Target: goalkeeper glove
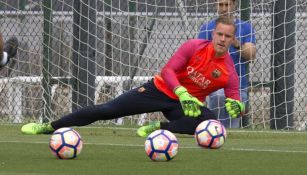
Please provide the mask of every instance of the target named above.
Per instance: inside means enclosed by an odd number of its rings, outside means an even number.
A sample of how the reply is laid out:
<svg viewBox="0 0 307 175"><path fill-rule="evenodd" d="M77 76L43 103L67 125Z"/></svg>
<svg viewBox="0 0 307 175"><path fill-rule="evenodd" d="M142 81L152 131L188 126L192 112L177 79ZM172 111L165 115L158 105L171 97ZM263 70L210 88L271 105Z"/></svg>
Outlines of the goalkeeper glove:
<svg viewBox="0 0 307 175"><path fill-rule="evenodd" d="M192 96L192 95L187 92L187 89L182 86L180 86L176 88L174 92L178 97L185 115L191 117L196 117L200 115L201 113L200 106L204 106L204 104L196 98Z"/></svg>
<svg viewBox="0 0 307 175"><path fill-rule="evenodd" d="M242 103L240 101L229 98L226 98L226 101L225 106L227 111L232 118L237 118L237 116L243 112L245 108L245 105Z"/></svg>

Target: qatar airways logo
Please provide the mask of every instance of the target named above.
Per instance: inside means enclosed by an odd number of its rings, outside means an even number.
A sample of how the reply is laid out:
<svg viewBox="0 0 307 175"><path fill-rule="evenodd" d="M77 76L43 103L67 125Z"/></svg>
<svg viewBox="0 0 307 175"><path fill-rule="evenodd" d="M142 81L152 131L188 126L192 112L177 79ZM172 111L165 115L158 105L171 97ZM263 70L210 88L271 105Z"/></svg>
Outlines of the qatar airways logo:
<svg viewBox="0 0 307 175"><path fill-rule="evenodd" d="M188 76L194 83L198 85L204 89L206 89L211 82L210 80L209 80L202 74L193 68L192 66L188 66L187 68Z"/></svg>

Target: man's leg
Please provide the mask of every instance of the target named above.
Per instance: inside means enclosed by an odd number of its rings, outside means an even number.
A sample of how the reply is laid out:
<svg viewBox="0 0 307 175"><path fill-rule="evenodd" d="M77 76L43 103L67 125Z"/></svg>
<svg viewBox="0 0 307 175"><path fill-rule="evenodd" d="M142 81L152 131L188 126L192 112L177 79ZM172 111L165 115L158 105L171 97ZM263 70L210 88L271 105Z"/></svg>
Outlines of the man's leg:
<svg viewBox="0 0 307 175"><path fill-rule="evenodd" d="M74 112L63 117L58 120L51 122L50 126L55 130L59 128L65 127L78 126L84 126L92 123L98 120L106 120L113 119L125 116L150 112L161 111L166 108L172 105L173 100L168 97L159 91L153 86L152 82L148 82L143 86L129 91L108 102L105 104L86 107L76 112ZM23 126L21 131L26 134L34 134L49 133L45 132L46 126L42 126L42 124L36 124L31 123ZM46 131L50 131L49 129Z"/></svg>
<svg viewBox="0 0 307 175"><path fill-rule="evenodd" d="M161 122L160 124L160 128L168 130L174 133L186 134L190 134L190 135L194 134L196 127L203 121L210 119L216 119L216 117L213 112L211 112L208 108L204 107L201 108L201 116L195 118L193 117L189 117L185 116L182 110L181 106L177 108L172 110L167 111L163 111L164 116L170 121L165 123Z"/></svg>
<svg viewBox="0 0 307 175"><path fill-rule="evenodd" d="M174 101L161 92L156 89L152 83L153 82L149 82L138 88L129 91L106 103L101 105L92 106L84 108L77 112L72 113L56 121L51 123L51 124L55 129L63 127L78 126L82 126L87 125L94 122L98 120L108 120L122 117L132 115L153 112L157 111L161 111L172 106Z"/></svg>

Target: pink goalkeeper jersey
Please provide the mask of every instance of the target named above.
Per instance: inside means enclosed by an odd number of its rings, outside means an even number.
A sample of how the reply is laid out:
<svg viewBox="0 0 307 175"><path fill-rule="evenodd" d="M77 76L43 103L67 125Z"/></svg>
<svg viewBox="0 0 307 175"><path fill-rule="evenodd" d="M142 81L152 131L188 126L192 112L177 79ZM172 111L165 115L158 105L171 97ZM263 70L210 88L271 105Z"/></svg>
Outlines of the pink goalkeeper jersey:
<svg viewBox="0 0 307 175"><path fill-rule="evenodd" d="M199 39L191 39L184 43L174 54L163 68L160 74L154 77L154 83L157 88L173 99L179 99L173 92L173 89L179 86L184 86L190 94L202 101L204 101L207 95L221 88L224 88L225 97L240 100L239 91L239 82L237 73L236 73L233 61L228 53L220 57L216 57L212 42L207 40Z"/></svg>

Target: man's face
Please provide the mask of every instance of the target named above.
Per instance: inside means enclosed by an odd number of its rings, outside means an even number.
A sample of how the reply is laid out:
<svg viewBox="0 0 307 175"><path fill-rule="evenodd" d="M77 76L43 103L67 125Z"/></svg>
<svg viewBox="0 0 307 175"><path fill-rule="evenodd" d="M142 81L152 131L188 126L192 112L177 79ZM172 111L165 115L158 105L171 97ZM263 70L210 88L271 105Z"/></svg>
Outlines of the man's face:
<svg viewBox="0 0 307 175"><path fill-rule="evenodd" d="M233 1L234 0L217 0L217 11L220 17L221 16L228 16L233 14L231 13L233 13L235 9L235 5Z"/></svg>
<svg viewBox="0 0 307 175"><path fill-rule="evenodd" d="M218 23L215 30L213 32L213 38L212 40L215 51L217 56L221 56L225 54L228 50L231 44L232 44L235 37L234 35L235 31L235 27L234 26L220 23Z"/></svg>

